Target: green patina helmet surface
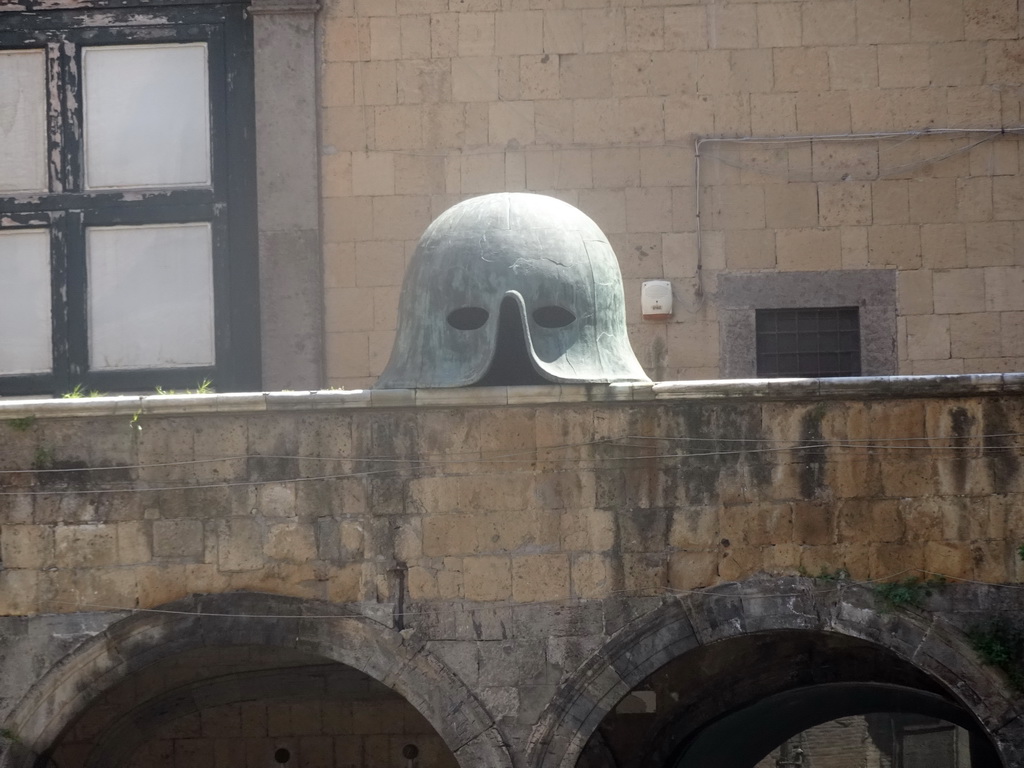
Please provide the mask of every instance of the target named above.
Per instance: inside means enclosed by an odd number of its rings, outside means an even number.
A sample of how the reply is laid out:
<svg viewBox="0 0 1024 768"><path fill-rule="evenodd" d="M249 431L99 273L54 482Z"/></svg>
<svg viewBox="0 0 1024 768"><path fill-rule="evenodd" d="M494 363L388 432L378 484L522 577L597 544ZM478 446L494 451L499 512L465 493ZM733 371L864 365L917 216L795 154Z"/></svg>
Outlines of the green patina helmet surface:
<svg viewBox="0 0 1024 768"><path fill-rule="evenodd" d="M525 193L499 193L468 199L447 210L430 225L421 238L407 270L400 299L398 330L390 360L378 383L379 388L461 387L481 384L649 382L637 360L627 338L622 284L617 259L605 235L587 215L557 198Z"/></svg>

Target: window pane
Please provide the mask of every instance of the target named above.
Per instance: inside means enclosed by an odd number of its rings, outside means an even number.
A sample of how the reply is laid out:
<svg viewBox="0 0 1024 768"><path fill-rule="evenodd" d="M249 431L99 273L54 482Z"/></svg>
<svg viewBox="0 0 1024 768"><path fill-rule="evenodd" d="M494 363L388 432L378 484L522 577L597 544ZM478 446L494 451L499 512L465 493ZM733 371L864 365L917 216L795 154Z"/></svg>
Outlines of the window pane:
<svg viewBox="0 0 1024 768"><path fill-rule="evenodd" d="M51 304L49 234L47 230L0 231L0 351L0 374L48 373L52 367L51 332Z"/></svg>
<svg viewBox="0 0 1024 768"><path fill-rule="evenodd" d="M93 228L87 228L89 348L90 369L96 370L177 367L214 364L214 317L211 228L208 223L191 224Z"/></svg>
<svg viewBox="0 0 1024 768"><path fill-rule="evenodd" d="M45 191L48 187L46 160L46 59L44 50L0 51L0 191L10 192L31 191Z"/></svg>
<svg viewBox="0 0 1024 768"><path fill-rule="evenodd" d="M83 51L86 185L90 188L202 185L210 183L210 159L207 54L205 43L140 46L88 47Z"/></svg>

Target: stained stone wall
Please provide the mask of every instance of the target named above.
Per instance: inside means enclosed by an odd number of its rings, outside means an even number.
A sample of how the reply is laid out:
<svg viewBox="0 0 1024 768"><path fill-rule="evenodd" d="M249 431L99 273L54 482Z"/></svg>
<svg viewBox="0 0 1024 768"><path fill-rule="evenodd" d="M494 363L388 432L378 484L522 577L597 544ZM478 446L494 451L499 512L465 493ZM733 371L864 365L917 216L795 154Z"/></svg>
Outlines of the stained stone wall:
<svg viewBox="0 0 1024 768"><path fill-rule="evenodd" d="M1024 538L1021 377L992 376L613 387L557 387L133 397L0 403L0 615L0 721L33 749L43 749L115 682L181 646L260 643L294 648L354 667L394 689L426 718L465 767L485 748L517 764L570 765L603 712L675 653L735 631L795 629L848 633L891 649L946 686L995 733L1011 722L1012 696L995 671L980 665L962 634L976 621L1020 608L999 586L944 592L906 616L888 613L862 582L933 574L995 584L1017 584L1024 572L1017 550ZM674 638L654 632L650 653L617 662L614 686L596 663L640 642L624 639L651 616L681 606L690 629ZM773 596L795 590L831 608L801 608L790 599L748 602L730 619L720 601L700 602L705 589ZM295 614L295 623L247 625L245 615ZM280 603L234 604L235 596L275 594ZM184 618L143 613L179 601ZM837 577L851 591L829 598ZM1007 725L1006 750L1018 748Z"/></svg>

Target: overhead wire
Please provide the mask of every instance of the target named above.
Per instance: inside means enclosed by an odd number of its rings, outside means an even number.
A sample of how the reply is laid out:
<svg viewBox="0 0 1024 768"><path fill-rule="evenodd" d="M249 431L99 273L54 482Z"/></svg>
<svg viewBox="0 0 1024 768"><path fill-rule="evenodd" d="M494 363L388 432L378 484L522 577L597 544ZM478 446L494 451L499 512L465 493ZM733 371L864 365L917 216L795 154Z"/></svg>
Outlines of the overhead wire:
<svg viewBox="0 0 1024 768"><path fill-rule="evenodd" d="M774 574L779 577L798 577L814 582L826 582L827 586L781 592L756 590L751 582L724 581L710 586L687 589L664 586L648 590L610 590L607 595L596 597L571 597L526 601L475 601L464 598L452 598L448 602L456 605L437 605L428 600L418 602L431 605L425 610L402 610L403 619L447 613L461 614L468 610L509 610L545 606L558 606L599 603L611 599L643 599L692 596L713 599L770 599L832 594L847 586L871 589L873 585L892 583L904 577L913 578L915 574L928 577L934 587L962 583L999 589L1024 590L1024 583L993 582L956 576L920 568L907 568L900 571L868 579L855 579L849 576L823 577L793 573ZM45 599L38 602L49 605L63 605L94 610L190 617L287 620L330 620L345 619L366 620L385 626L390 626L367 613L351 611L324 613L234 613L177 608L147 608L55 599ZM380 604L389 608L391 603L386 601Z"/></svg>

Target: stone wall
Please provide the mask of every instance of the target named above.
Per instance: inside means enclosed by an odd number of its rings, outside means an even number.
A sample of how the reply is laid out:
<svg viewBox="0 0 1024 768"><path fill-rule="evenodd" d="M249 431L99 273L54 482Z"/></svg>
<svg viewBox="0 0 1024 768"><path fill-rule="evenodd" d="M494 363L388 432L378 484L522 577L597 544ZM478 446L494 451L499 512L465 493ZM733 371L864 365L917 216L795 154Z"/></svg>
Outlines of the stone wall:
<svg viewBox="0 0 1024 768"><path fill-rule="evenodd" d="M993 733L1013 723L1011 697L995 672L979 664L961 634L977 622L1020 609L1011 593L997 585L1019 583L1024 566L1016 553L1024 538L1020 376L605 387L552 387L131 397L0 403L0 558L0 680L0 716L33 745L49 744L87 703L164 656L197 647L280 646L348 665L390 686L424 716L461 765L494 764L507 747L515 764L555 765L575 754L617 700L676 655L738 632L840 632L889 649L897 658L949 686ZM867 580L930 578L934 574L996 585L940 591L904 615L884 606ZM296 618L253 625L246 616Z"/></svg>
<svg viewBox="0 0 1024 768"><path fill-rule="evenodd" d="M719 274L839 273L868 269L893 272L898 291L886 304L893 326L879 342L893 360L890 367L863 371L875 375L1020 370L1024 362L1021 141L1011 130L1022 125L1020 90L1021 22L1015 0L849 0L769 2L679 2L435 0L325 0L320 17L321 164L328 379L334 384L360 388L374 382L387 360L396 323L398 292L408 255L430 220L463 197L496 191L532 191L555 195L580 207L606 231L621 261L633 346L652 379L667 380L735 376L720 361L737 350L728 336L718 281ZM677 312L670 322L642 322L638 304L643 279L672 280ZM874 136L945 129L994 129L988 133ZM786 294L764 288L762 306L778 306ZM720 140L799 136L785 143ZM831 305L839 299L819 294L803 300ZM855 134L857 141L825 138ZM853 306L871 297L852 295Z"/></svg>
<svg viewBox="0 0 1024 768"><path fill-rule="evenodd" d="M916 568L991 582L1016 581L1022 571L1015 547L1024 536L1021 514L1020 400L997 392L1009 380L994 375L995 396L819 400L744 396L744 389L664 388L647 401L589 403L586 388L549 387L414 393L429 408L372 407L374 402L414 400L411 391L263 396L211 396L177 412L174 398L145 397L136 418L136 398L39 404L37 417L5 422L1 544L4 615L70 611L94 604L116 608L149 607L201 592L248 589L337 602L393 602L399 587L410 601L534 602L693 589L762 572L846 570L859 579L885 578ZM614 396L652 396L653 389L601 390ZM799 396L801 385L780 384L773 392ZM700 392L736 392L736 397L700 399ZM11 414L35 407L10 403ZM60 418L68 407L81 417Z"/></svg>

